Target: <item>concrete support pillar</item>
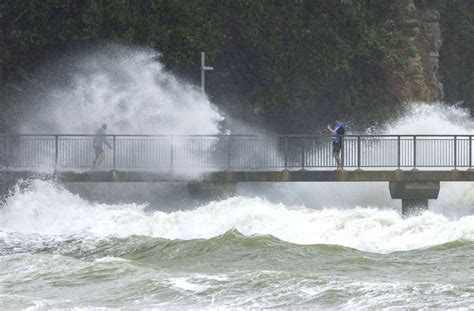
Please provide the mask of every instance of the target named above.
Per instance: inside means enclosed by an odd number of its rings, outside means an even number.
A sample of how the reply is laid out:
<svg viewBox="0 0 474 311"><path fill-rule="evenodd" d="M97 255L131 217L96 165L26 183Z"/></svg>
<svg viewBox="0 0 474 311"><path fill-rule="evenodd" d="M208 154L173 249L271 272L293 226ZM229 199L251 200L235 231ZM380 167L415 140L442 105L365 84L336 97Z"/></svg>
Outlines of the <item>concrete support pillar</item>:
<svg viewBox="0 0 474 311"><path fill-rule="evenodd" d="M390 181L389 186L390 192L392 199L402 199L402 215L405 217L419 214L428 209L428 199L437 199L440 189L440 182L402 182Z"/></svg>
<svg viewBox="0 0 474 311"><path fill-rule="evenodd" d="M189 194L195 199L207 201L219 199L223 199L234 196L236 192L236 183L230 182L221 183L209 182L188 182L187 187Z"/></svg>

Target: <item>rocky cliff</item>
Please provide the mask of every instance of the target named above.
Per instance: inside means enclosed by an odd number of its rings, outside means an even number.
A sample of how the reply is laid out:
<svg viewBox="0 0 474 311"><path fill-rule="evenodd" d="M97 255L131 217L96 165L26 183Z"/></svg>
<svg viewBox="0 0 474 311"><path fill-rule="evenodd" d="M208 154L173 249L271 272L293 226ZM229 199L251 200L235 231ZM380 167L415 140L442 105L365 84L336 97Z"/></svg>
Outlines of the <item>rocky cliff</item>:
<svg viewBox="0 0 474 311"><path fill-rule="evenodd" d="M413 44L416 49L412 57L408 60L408 68L405 72L397 71L392 73L391 81L397 97L403 102L419 101L430 102L440 100L443 96L443 87L438 76L439 62L439 52L442 42L440 26L440 13L433 6L429 0L398 0L396 16L396 21L400 29L409 39Z"/></svg>

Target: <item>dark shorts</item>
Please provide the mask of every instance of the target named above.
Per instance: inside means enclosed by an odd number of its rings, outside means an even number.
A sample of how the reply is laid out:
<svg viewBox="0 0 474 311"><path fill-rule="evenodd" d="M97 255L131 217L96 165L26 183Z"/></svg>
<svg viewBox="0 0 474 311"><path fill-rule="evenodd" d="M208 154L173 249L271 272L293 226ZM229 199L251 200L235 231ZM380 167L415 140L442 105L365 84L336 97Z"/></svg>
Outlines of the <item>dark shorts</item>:
<svg viewBox="0 0 474 311"><path fill-rule="evenodd" d="M101 147L97 146L93 146L96 156L98 156L103 153L104 153L104 149Z"/></svg>
<svg viewBox="0 0 474 311"><path fill-rule="evenodd" d="M334 141L332 142L333 146L333 153L340 153L342 148L342 140L338 142Z"/></svg>

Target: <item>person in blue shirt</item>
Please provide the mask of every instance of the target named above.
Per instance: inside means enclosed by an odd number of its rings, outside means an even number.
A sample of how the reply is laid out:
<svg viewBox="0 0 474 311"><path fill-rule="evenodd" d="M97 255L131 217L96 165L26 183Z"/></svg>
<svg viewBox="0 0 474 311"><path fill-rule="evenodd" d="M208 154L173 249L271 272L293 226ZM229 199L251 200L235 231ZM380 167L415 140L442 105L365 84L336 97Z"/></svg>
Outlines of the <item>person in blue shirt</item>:
<svg viewBox="0 0 474 311"><path fill-rule="evenodd" d="M334 129L329 125L327 127L328 129L332 134L333 158L334 156L336 163L337 167L336 170L342 170L341 160L340 155L340 153L343 147L343 136L345 133L345 126L340 115L335 116L336 125Z"/></svg>

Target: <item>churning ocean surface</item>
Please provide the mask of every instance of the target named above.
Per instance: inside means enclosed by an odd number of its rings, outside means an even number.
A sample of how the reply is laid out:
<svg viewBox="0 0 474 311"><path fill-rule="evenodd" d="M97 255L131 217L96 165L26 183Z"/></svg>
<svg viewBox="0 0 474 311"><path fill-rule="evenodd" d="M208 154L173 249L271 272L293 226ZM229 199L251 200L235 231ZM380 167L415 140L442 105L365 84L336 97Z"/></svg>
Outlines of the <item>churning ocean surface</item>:
<svg viewBox="0 0 474 311"><path fill-rule="evenodd" d="M188 209L163 212L157 207L134 204L102 204L91 202L50 181L35 180L27 187L12 193L0 209L0 310L31 309L116 309L244 309L267 308L295 309L436 308L468 308L474 306L474 219L469 210L455 209L454 213L444 215L439 207L415 217L403 219L397 209L380 207L318 208L272 202L261 197L239 196ZM470 201L472 190L466 184L459 192L447 190Z"/></svg>

